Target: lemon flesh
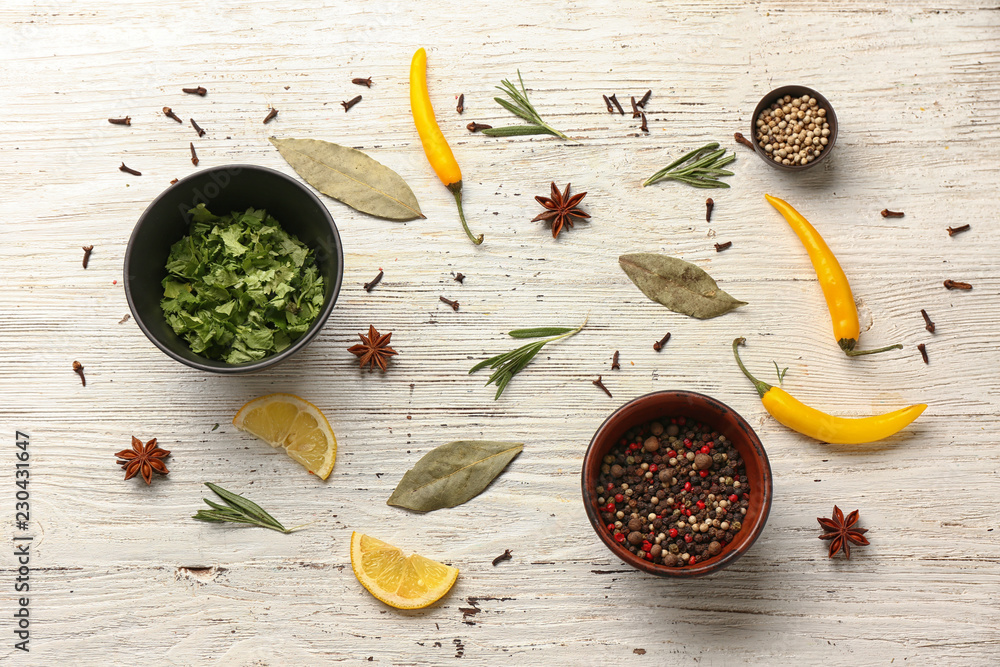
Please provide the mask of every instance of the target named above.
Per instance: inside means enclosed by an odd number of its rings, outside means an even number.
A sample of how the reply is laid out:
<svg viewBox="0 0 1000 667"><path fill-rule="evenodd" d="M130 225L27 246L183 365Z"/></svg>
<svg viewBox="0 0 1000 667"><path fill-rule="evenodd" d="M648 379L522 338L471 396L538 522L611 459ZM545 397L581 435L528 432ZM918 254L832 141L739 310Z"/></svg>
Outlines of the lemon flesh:
<svg viewBox="0 0 1000 667"><path fill-rule="evenodd" d="M351 543L351 562L356 578L372 595L390 606L401 609L415 609L427 607L441 598L451 589L458 577L459 570L416 554L405 556L400 548L357 532L353 532Z"/></svg>
<svg viewBox="0 0 1000 667"><path fill-rule="evenodd" d="M322 412L313 404L297 396L289 394L271 394L253 400L244 405L233 419L234 426L259 438L276 448L283 448L289 456L301 464L311 473L325 480L333 469L336 457L337 443L332 428Z"/></svg>

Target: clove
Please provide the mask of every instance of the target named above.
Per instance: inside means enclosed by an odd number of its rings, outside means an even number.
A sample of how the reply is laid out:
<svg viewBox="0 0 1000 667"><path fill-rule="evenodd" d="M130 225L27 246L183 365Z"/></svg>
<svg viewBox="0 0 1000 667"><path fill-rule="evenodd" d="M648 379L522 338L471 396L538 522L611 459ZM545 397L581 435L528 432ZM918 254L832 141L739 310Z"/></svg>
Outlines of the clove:
<svg viewBox="0 0 1000 667"><path fill-rule="evenodd" d="M948 227L947 230L950 236L970 230L971 228L970 224L965 224L956 228Z"/></svg>
<svg viewBox="0 0 1000 667"><path fill-rule="evenodd" d="M648 90L643 96L638 104L638 105L644 109L647 103L651 97L652 91Z"/></svg>
<svg viewBox="0 0 1000 667"><path fill-rule="evenodd" d="M610 100L607 95L602 95L607 107L607 111L610 113L613 113L614 109Z"/></svg>
<svg viewBox="0 0 1000 667"><path fill-rule="evenodd" d="M956 289L965 290L972 290L972 285L966 282L955 281L953 280L947 279L943 282L945 287L950 290Z"/></svg>
<svg viewBox="0 0 1000 667"><path fill-rule="evenodd" d="M732 245L732 241L728 241L721 244L716 242L714 245L717 253L729 249Z"/></svg>
<svg viewBox="0 0 1000 667"><path fill-rule="evenodd" d="M602 380L602 376L599 376L596 380L592 381L592 383L606 393L610 397L614 398L611 393L603 383Z"/></svg>
<svg viewBox="0 0 1000 667"><path fill-rule="evenodd" d="M901 218L905 216L903 212L892 211L888 209L883 209L881 212L882 217L887 218Z"/></svg>
<svg viewBox="0 0 1000 667"><path fill-rule="evenodd" d="M279 113L277 109L272 107L264 119L262 123L266 124L275 118Z"/></svg>
<svg viewBox="0 0 1000 667"><path fill-rule="evenodd" d="M459 302L457 301L450 300L443 296L439 296L440 301L450 306L455 311L459 311Z"/></svg>
<svg viewBox="0 0 1000 667"><path fill-rule="evenodd" d="M464 111L464 94L460 94L457 105L456 109L457 113L462 114Z"/></svg>
<svg viewBox="0 0 1000 667"><path fill-rule="evenodd" d="M619 357L619 351L616 350L614 353L611 366L611 370L620 370Z"/></svg>
<svg viewBox="0 0 1000 667"><path fill-rule="evenodd" d="M180 123L184 122L169 108L171 107L162 107L162 112L168 117L173 119L177 122Z"/></svg>
<svg viewBox="0 0 1000 667"><path fill-rule="evenodd" d="M649 132L647 122L646 114L643 112L641 115L641 119L642 121L640 126L640 130L647 133Z"/></svg>
<svg viewBox="0 0 1000 667"><path fill-rule="evenodd" d="M379 272L375 278L369 282L364 284L364 289L370 293L374 287L378 285L381 281L385 272L380 268Z"/></svg>
<svg viewBox="0 0 1000 667"><path fill-rule="evenodd" d="M365 86L369 88L372 86L372 81L371 76L367 78L353 78L352 83L357 85L361 85Z"/></svg>
<svg viewBox="0 0 1000 667"><path fill-rule="evenodd" d="M189 94L195 94L203 97L207 94L207 90L203 86L199 86L195 88L182 88L182 92Z"/></svg>
<svg viewBox="0 0 1000 667"><path fill-rule="evenodd" d="M464 284L464 280L466 276L460 272L454 276L454 280L460 283Z"/></svg>
<svg viewBox="0 0 1000 667"><path fill-rule="evenodd" d="M929 363L928 355L927 353L925 344L921 343L917 345L917 347L920 353L925 364Z"/></svg>
<svg viewBox="0 0 1000 667"><path fill-rule="evenodd" d="M350 100L341 102L342 106L344 107L345 113L362 100L362 95L358 95Z"/></svg>
<svg viewBox="0 0 1000 667"><path fill-rule="evenodd" d="M634 119L640 117L640 111L638 108L636 100L632 95L630 99L632 108L632 118Z"/></svg>
<svg viewBox="0 0 1000 667"><path fill-rule="evenodd" d="M93 245L88 245L86 246L81 246L84 252L84 256L82 262L82 266L85 270L88 268L89 260L94 247Z"/></svg>
<svg viewBox="0 0 1000 667"><path fill-rule="evenodd" d="M491 129L492 127L491 125L478 123L474 121L468 124L467 127L468 130L473 133L481 130Z"/></svg>
<svg viewBox="0 0 1000 667"><path fill-rule="evenodd" d="M205 132L197 123L193 118L189 119L192 126L197 133L199 137L204 136Z"/></svg>
<svg viewBox="0 0 1000 667"><path fill-rule="evenodd" d="M123 118L109 118L108 121L110 124L131 126L131 117L127 116Z"/></svg>
<svg viewBox="0 0 1000 667"><path fill-rule="evenodd" d="M665 345L669 340L672 335L668 332L662 339L658 341L653 344L653 349L656 351L660 351Z"/></svg>
<svg viewBox="0 0 1000 667"><path fill-rule="evenodd" d="M123 162L119 168L120 171L134 175L141 176L141 172L130 168L126 166Z"/></svg>
<svg viewBox="0 0 1000 667"><path fill-rule="evenodd" d="M195 148L192 141L189 144L191 155L191 161L194 166L197 166L199 163L199 159L197 156Z"/></svg>
<svg viewBox="0 0 1000 667"><path fill-rule="evenodd" d="M933 333L935 332L935 325L933 321L929 317L925 309L921 309L920 312L925 322L925 328L928 332Z"/></svg>
<svg viewBox="0 0 1000 667"><path fill-rule="evenodd" d="M505 549L504 553L500 555L493 559L492 564L493 566L497 566L501 562L512 559L511 553L511 549ZM478 608L476 611L479 612Z"/></svg>
<svg viewBox="0 0 1000 667"><path fill-rule="evenodd" d="M745 146L753 150L755 150L754 144L749 140L740 132L734 133L734 138L736 142Z"/></svg>
<svg viewBox="0 0 1000 667"><path fill-rule="evenodd" d="M711 219L711 215L714 207L714 201L711 197L706 200L706 222L710 223Z"/></svg>
<svg viewBox="0 0 1000 667"><path fill-rule="evenodd" d="M84 373L84 368L82 364L78 361L73 361L72 365L73 371L78 374L84 387L86 386L86 379Z"/></svg>
<svg viewBox="0 0 1000 667"><path fill-rule="evenodd" d="M624 111L621 106L616 97L616 94L612 94L609 98L621 115L625 115Z"/></svg>

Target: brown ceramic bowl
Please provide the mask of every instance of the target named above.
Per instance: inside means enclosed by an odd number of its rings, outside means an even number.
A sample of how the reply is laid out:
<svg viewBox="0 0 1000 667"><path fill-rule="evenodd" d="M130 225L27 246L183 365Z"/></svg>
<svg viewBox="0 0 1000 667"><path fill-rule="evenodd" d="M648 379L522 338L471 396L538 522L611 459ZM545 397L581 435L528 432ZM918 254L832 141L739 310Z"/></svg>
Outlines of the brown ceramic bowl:
<svg viewBox="0 0 1000 667"><path fill-rule="evenodd" d="M658 576L684 578L704 576L720 570L734 562L750 548L762 532L770 510L773 493L772 474L766 453L757 435L742 417L726 405L708 396L689 391L660 391L636 398L613 413L596 432L585 454L582 471L582 490L585 509L595 532L616 557L635 568ZM599 516L595 489L604 457L629 429L654 419L667 419L681 416L704 423L728 438L740 453L745 463L750 489L750 502L742 522L743 526L733 541L724 546L721 553L692 566L670 567L639 558L616 543Z"/></svg>
<svg viewBox="0 0 1000 667"><path fill-rule="evenodd" d="M809 169L824 161L832 151L838 135L838 122L834 109L828 100L818 92L805 86L795 85L788 85L773 90L763 97L756 106L750 120L750 134L746 136L753 144L756 154L771 166L784 171L801 171ZM799 97L806 95L816 99L819 106L826 109L830 132L827 145L814 160L803 165L784 165L772 159L756 139L756 121L763 110L767 108L779 98L786 95L793 97Z"/></svg>

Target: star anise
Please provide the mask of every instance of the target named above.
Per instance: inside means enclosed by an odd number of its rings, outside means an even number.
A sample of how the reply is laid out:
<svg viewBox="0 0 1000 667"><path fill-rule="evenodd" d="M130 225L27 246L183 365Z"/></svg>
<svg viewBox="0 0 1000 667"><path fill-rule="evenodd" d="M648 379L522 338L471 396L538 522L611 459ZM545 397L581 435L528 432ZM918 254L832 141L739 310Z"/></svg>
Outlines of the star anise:
<svg viewBox="0 0 1000 667"><path fill-rule="evenodd" d="M859 521L859 511L855 510L845 518L843 513L835 504L833 519L817 518L818 523L828 532L818 537L822 540L831 540L828 556L832 558L842 549L846 558L850 559L850 544L863 545L868 545L869 541L862 535L868 531L862 528L851 528Z"/></svg>
<svg viewBox="0 0 1000 667"><path fill-rule="evenodd" d="M389 347L392 333L381 335L371 324L367 338L364 334L358 334L363 343L349 347L348 351L360 357L360 367L363 369L367 363L372 371L377 366L384 372L390 357L398 354L393 348Z"/></svg>
<svg viewBox="0 0 1000 667"><path fill-rule="evenodd" d="M144 445L138 438L132 436L132 450L126 449L114 454L119 459L117 463L123 467L126 473L125 481L140 473L147 484L151 483L153 471L166 475L169 471L162 460L169 455L170 451L158 448L157 441L154 437Z"/></svg>
<svg viewBox="0 0 1000 667"><path fill-rule="evenodd" d="M588 214L576 207L588 193L579 193L569 198L570 184L567 184L564 192L560 193L553 181L551 187L551 198L536 196L535 199L547 210L535 217L531 221L552 220L552 235L556 239L563 228L564 224L573 227L573 218L591 218Z"/></svg>

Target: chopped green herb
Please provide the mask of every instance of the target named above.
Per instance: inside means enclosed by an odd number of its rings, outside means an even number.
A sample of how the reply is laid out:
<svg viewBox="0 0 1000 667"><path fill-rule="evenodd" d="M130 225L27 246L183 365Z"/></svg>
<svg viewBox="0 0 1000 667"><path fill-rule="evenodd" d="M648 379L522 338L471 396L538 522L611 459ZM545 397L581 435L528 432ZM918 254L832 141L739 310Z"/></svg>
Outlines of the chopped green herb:
<svg viewBox="0 0 1000 667"><path fill-rule="evenodd" d="M220 217L213 214L200 204L190 211L193 217L190 234L173 245L166 266L167 274L162 283L164 292L161 304L166 320L176 333L187 341L193 352L207 358L236 363L255 361L282 351L305 333L318 316L324 301L324 285L311 250L296 238L283 230L277 221L263 210L250 209Z"/></svg>

